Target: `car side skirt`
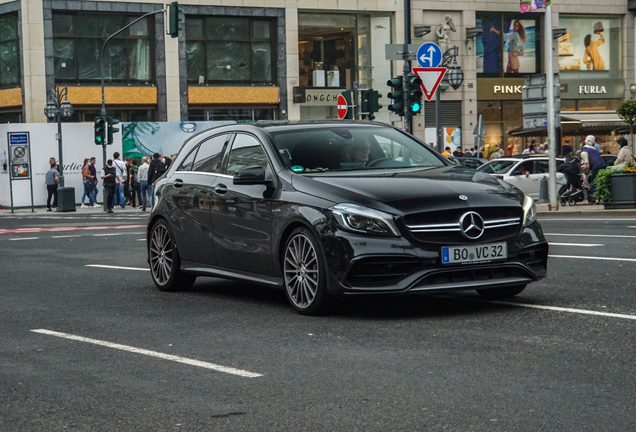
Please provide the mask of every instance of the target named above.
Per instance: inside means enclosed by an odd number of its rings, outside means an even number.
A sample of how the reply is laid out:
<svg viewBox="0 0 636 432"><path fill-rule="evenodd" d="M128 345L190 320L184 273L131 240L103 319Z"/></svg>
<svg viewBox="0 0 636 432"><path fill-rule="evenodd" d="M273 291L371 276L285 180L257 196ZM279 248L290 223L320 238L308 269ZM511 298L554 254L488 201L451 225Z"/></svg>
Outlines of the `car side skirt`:
<svg viewBox="0 0 636 432"><path fill-rule="evenodd" d="M203 276L218 277L237 280L246 281L272 286L283 287L283 278L272 277L237 271L232 271L212 266L205 266L198 263L188 262L186 261L181 263L181 267L180 270L185 273L192 274L198 276Z"/></svg>

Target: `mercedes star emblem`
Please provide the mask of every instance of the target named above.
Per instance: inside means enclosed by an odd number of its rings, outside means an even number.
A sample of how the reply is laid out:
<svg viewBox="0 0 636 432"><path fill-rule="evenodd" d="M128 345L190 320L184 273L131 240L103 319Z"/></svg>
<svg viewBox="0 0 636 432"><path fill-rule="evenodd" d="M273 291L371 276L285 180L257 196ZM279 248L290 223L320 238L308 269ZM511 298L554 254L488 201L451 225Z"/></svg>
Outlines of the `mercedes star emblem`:
<svg viewBox="0 0 636 432"><path fill-rule="evenodd" d="M460 195L459 198L460 199L465 201L468 200L468 197L464 195Z"/></svg>
<svg viewBox="0 0 636 432"><path fill-rule="evenodd" d="M461 216L460 221L459 220L462 234L467 238L473 240L477 239L483 235L484 229L484 220L478 213L474 212L468 212Z"/></svg>

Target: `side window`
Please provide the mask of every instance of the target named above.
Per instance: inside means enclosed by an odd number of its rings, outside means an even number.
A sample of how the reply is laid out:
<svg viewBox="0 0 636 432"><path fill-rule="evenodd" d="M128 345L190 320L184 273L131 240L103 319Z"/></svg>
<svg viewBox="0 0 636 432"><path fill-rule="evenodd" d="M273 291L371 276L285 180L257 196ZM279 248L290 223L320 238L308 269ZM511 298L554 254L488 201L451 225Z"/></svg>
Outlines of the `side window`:
<svg viewBox="0 0 636 432"><path fill-rule="evenodd" d="M193 148L189 155L185 158L179 167L177 171L190 171L192 170L196 154L197 154L198 146L194 148Z"/></svg>
<svg viewBox="0 0 636 432"><path fill-rule="evenodd" d="M535 169L533 173L538 174L548 173L549 171L549 162L547 161L534 161L535 165Z"/></svg>
<svg viewBox="0 0 636 432"><path fill-rule="evenodd" d="M228 159L226 173L230 175L234 175L236 171L242 168L256 165L266 168L268 164L268 158L259 140L250 135L242 134L237 134L234 140Z"/></svg>
<svg viewBox="0 0 636 432"><path fill-rule="evenodd" d="M522 175L526 172L528 172L532 175L532 168L533 162L531 161L526 161L517 166L511 174L512 175Z"/></svg>
<svg viewBox="0 0 636 432"><path fill-rule="evenodd" d="M191 170L199 172L219 173L222 160L223 149L228 136L227 134L226 134L213 137L201 143Z"/></svg>

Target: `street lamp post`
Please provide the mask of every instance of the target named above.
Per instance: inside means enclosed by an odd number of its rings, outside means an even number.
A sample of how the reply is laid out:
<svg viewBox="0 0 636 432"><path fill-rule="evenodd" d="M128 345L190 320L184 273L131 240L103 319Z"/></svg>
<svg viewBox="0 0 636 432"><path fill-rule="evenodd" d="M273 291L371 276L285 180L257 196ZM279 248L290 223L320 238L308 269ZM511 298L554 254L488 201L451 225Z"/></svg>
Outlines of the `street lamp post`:
<svg viewBox="0 0 636 432"><path fill-rule="evenodd" d="M439 66L448 68L442 82L447 82L455 91L459 88L463 82L463 72L456 60L457 55L458 56L458 46L454 46L448 49L442 56L442 60ZM438 89L436 93L436 99L435 103L436 113L437 149L440 153L443 151L441 119L441 104L440 89Z"/></svg>
<svg viewBox="0 0 636 432"><path fill-rule="evenodd" d="M61 126L62 118L67 119L71 117L73 113L73 108L67 97L67 87L61 88L57 87L48 91L48 101L44 109L44 113L49 120L57 119L58 129L58 133L57 137L58 141L59 160L59 183L60 187L64 187L63 162L62 128Z"/></svg>

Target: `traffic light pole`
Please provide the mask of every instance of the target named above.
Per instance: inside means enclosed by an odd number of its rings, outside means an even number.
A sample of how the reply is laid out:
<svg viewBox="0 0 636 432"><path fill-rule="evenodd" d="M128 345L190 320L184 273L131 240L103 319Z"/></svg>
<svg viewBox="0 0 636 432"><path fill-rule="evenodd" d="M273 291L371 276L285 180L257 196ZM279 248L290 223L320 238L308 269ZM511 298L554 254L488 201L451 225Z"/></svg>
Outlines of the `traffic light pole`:
<svg viewBox="0 0 636 432"><path fill-rule="evenodd" d="M162 8L161 10L150 12L143 15L109 36L105 41L100 52L100 64L101 86L101 116L106 118L106 113L104 89L104 73L103 58L106 46L111 39L123 31L127 29L148 16L166 12ZM105 170L107 161L106 140L102 143L103 157L103 167ZM103 191L103 207L105 211L107 204L106 190L104 186Z"/></svg>
<svg viewBox="0 0 636 432"><path fill-rule="evenodd" d="M408 77L411 72L411 62L409 59L409 45L411 42L411 0L404 0L404 45L403 54L404 58L403 75L404 125L405 131L411 134L413 133L412 116L410 111L409 94L409 81Z"/></svg>

